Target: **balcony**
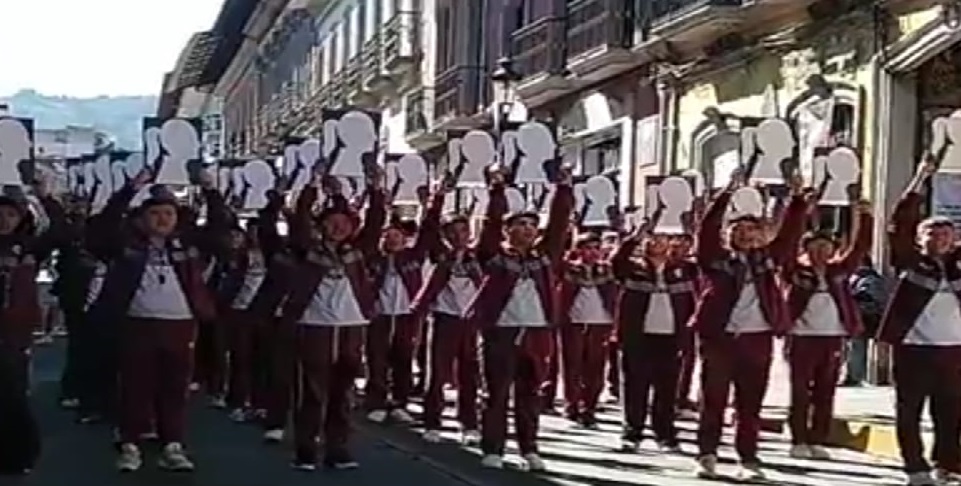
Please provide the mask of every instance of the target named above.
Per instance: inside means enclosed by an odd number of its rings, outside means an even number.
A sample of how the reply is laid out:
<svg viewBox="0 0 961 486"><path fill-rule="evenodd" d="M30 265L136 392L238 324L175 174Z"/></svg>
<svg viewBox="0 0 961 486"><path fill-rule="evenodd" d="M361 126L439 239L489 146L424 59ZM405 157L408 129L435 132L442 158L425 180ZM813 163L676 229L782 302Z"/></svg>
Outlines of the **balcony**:
<svg viewBox="0 0 961 486"><path fill-rule="evenodd" d="M667 39L684 51L700 49L726 34L733 32L747 20L746 9L757 6L755 0L652 0L650 7L650 35Z"/></svg>
<svg viewBox="0 0 961 486"><path fill-rule="evenodd" d="M566 54L568 70L582 81L589 83L603 80L642 64L647 61L629 52L634 38L633 24L635 16L629 2L606 0L581 0L568 5L566 29Z"/></svg>
<svg viewBox="0 0 961 486"><path fill-rule="evenodd" d="M487 96L482 95L482 82L487 74L483 68L475 66L454 66L437 75L435 81L434 96L434 105L435 129L442 130L468 129L477 127L481 124L473 117L487 105Z"/></svg>
<svg viewBox="0 0 961 486"><path fill-rule="evenodd" d="M384 26L381 35L382 69L394 76L402 76L417 71L416 67L420 58L419 13L413 11L405 12L397 12Z"/></svg>
<svg viewBox="0 0 961 486"><path fill-rule="evenodd" d="M380 45L380 33L375 33L371 38L364 43L361 50L362 80L366 90L372 92L376 92L382 77L382 73Z"/></svg>
<svg viewBox="0 0 961 486"><path fill-rule="evenodd" d="M522 78L517 88L519 95L532 105L538 105L544 100L552 98L571 88L571 83L565 78L566 36L566 19L551 17L538 20L512 33L510 40L511 50L513 54L513 67Z"/></svg>
<svg viewBox="0 0 961 486"><path fill-rule="evenodd" d="M377 101L363 81L363 54L359 54L350 59L344 69L343 82L345 88L346 100L348 104L360 107L368 107L374 105Z"/></svg>
<svg viewBox="0 0 961 486"><path fill-rule="evenodd" d="M344 81L344 71L341 71L333 76L328 82L329 94L325 108L329 108L334 109L344 107L347 103L347 90Z"/></svg>
<svg viewBox="0 0 961 486"><path fill-rule="evenodd" d="M406 96L404 104L405 118L405 135L407 143L416 150L427 150L444 142L445 138L441 132L433 129L434 119L434 91L430 88L421 88L410 93Z"/></svg>

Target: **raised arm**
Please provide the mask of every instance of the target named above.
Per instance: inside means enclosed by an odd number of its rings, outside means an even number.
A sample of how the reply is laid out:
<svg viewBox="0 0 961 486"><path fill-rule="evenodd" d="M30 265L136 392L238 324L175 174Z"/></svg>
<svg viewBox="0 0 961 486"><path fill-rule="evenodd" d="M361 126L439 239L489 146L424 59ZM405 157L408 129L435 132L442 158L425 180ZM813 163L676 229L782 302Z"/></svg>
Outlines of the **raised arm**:
<svg viewBox="0 0 961 486"><path fill-rule="evenodd" d="M257 242L264 255L265 261L271 261L274 255L278 254L283 249L283 238L279 233L277 227L284 205L284 201L283 197L279 192L271 190L267 195L268 202L266 206L258 212L256 232L257 236Z"/></svg>
<svg viewBox="0 0 961 486"><path fill-rule="evenodd" d="M769 255L774 259L777 265L782 266L796 260L798 253L798 246L803 235L806 230L813 194L794 194L784 211L777 234L767 247Z"/></svg>
<svg viewBox="0 0 961 486"><path fill-rule="evenodd" d="M554 196L550 207L547 225L539 244L542 250L555 262L559 262L563 257L566 250L566 244L574 203L573 187L568 176L564 181L557 184Z"/></svg>
<svg viewBox="0 0 961 486"><path fill-rule="evenodd" d="M719 193L710 203L705 211L696 231L695 258L698 264L703 267L708 266L724 254L721 236L724 216L730 203L734 190L733 186Z"/></svg>
<svg viewBox="0 0 961 486"><path fill-rule="evenodd" d="M489 198L484 221L483 221L477 243L477 253L480 260L485 262L494 256L498 251L503 240L504 222L504 217L508 209L508 204L505 192L505 187L502 177L497 177L492 183L489 189Z"/></svg>
<svg viewBox="0 0 961 486"><path fill-rule="evenodd" d="M310 248L311 241L313 209L318 197L318 189L316 184L311 184L303 187L300 192L295 203L295 207L293 215L289 222L289 240L292 248L298 251L305 251ZM340 202L346 204L343 195L339 194L331 194L327 196L334 201L327 201L336 204ZM338 198L344 201L337 201Z"/></svg>
<svg viewBox="0 0 961 486"><path fill-rule="evenodd" d="M375 184L368 186L367 191L369 202L368 207L365 213L363 224L357 235L357 244L365 254L372 254L377 250L380 237L387 219L388 212L386 192L381 186Z"/></svg>
<svg viewBox="0 0 961 486"><path fill-rule="evenodd" d="M922 219L921 208L924 201L921 191L925 184L936 169L932 163L925 162L920 165L915 176L895 206L890 221L888 229L888 242L890 247L891 263L896 269L910 267L920 258L921 254L916 244L917 228Z"/></svg>
<svg viewBox="0 0 961 486"><path fill-rule="evenodd" d="M611 256L610 260L615 278L619 280L624 280L631 274L631 270L633 266L631 259L641 241L641 237L636 235L633 235L623 240Z"/></svg>
<svg viewBox="0 0 961 486"><path fill-rule="evenodd" d="M448 191L447 187L442 185L436 191L431 197L426 207L420 223L416 239L413 248L414 252L422 258L426 258L429 253L434 251L441 245L440 222L444 204L444 200Z"/></svg>
<svg viewBox="0 0 961 486"><path fill-rule="evenodd" d="M873 244L873 240L874 220L870 203L865 202L861 202L852 209L855 213L854 225L851 242L841 254L838 263L842 270L846 273L854 273L870 250Z"/></svg>

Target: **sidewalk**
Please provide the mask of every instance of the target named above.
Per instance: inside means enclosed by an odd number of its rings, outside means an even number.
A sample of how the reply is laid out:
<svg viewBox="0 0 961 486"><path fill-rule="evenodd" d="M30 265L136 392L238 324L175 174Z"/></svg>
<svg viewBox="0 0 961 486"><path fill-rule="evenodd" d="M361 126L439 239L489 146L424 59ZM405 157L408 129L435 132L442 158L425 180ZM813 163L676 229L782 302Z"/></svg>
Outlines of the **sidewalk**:
<svg viewBox="0 0 961 486"><path fill-rule="evenodd" d="M894 388L890 386L880 387L839 387L835 400L835 420L829 440L831 445L887 458L900 459L897 443L894 422L895 408L895 399ZM786 423L788 405L790 400L789 369L778 348L772 366L770 384L765 403L765 430L770 432L790 434ZM923 426L926 431L931 429L930 419L925 413ZM925 434L925 440L930 439L929 434Z"/></svg>

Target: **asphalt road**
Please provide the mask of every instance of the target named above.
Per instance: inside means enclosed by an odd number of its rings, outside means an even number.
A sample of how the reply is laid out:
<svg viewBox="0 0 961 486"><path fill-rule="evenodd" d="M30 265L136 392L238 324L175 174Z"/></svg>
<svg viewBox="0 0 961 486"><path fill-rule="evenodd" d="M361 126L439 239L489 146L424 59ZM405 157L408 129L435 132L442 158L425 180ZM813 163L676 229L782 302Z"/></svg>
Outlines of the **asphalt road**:
<svg viewBox="0 0 961 486"><path fill-rule="evenodd" d="M0 485L37 486L89 485L93 486L176 485L207 486L298 486L302 485L359 486L391 485L433 486L465 484L473 486L618 486L635 485L694 486L738 483L731 481L700 481L692 478L694 423L681 421L683 456L666 456L656 453L650 443L638 454L617 453L619 426L616 409L601 415L601 431L582 430L557 417L545 417L541 436L542 452L551 471L538 476L511 470L492 471L479 468L479 451L460 447L454 443L454 424L448 416L445 444L424 444L414 430L368 425L359 420L355 452L362 468L353 471L304 473L288 468L289 455L286 447L261 445L258 427L232 424L223 412L204 408L199 402L191 414L191 434L187 446L199 469L193 474L179 475L157 471L149 454L143 470L124 476L113 470L114 453L107 427L75 425L70 414L55 405L61 353L57 345L39 349L33 375L36 382L33 399L44 433L44 455L33 474L18 480L0 479ZM788 486L889 485L904 484L896 464L853 452L836 451L834 461L800 461L787 458L787 444L783 435L765 434L761 455L769 470L769 484ZM730 434L726 434L722 457L722 471L734 472Z"/></svg>

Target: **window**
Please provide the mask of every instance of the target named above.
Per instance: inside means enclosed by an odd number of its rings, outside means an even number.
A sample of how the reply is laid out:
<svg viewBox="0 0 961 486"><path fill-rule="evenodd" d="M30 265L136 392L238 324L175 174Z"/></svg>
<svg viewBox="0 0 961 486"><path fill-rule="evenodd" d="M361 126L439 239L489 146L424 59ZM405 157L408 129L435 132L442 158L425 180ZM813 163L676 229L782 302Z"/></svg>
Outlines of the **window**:
<svg viewBox="0 0 961 486"><path fill-rule="evenodd" d="M356 20L357 8L351 8L345 15L342 25L343 25L343 36L345 47L345 61L348 61L354 57L358 52L358 42L354 35L358 30L355 24Z"/></svg>
<svg viewBox="0 0 961 486"><path fill-rule="evenodd" d="M380 25L380 17L381 11L380 0L368 0L368 2L361 2L365 4L365 21L364 38L365 42L371 39L377 31Z"/></svg>
<svg viewBox="0 0 961 486"><path fill-rule="evenodd" d="M339 24L332 29L330 49L329 49L331 60L331 77L340 72L343 64L343 55L341 38L342 32Z"/></svg>
<svg viewBox="0 0 961 486"><path fill-rule="evenodd" d="M583 151L581 161L582 174L589 176L605 174L605 175L617 172L620 166L621 138L617 137L602 141L587 147Z"/></svg>
<svg viewBox="0 0 961 486"><path fill-rule="evenodd" d="M456 41L454 25L454 11L451 4L438 4L436 13L437 17L436 60L436 72L439 74L445 72L455 64L455 57Z"/></svg>

